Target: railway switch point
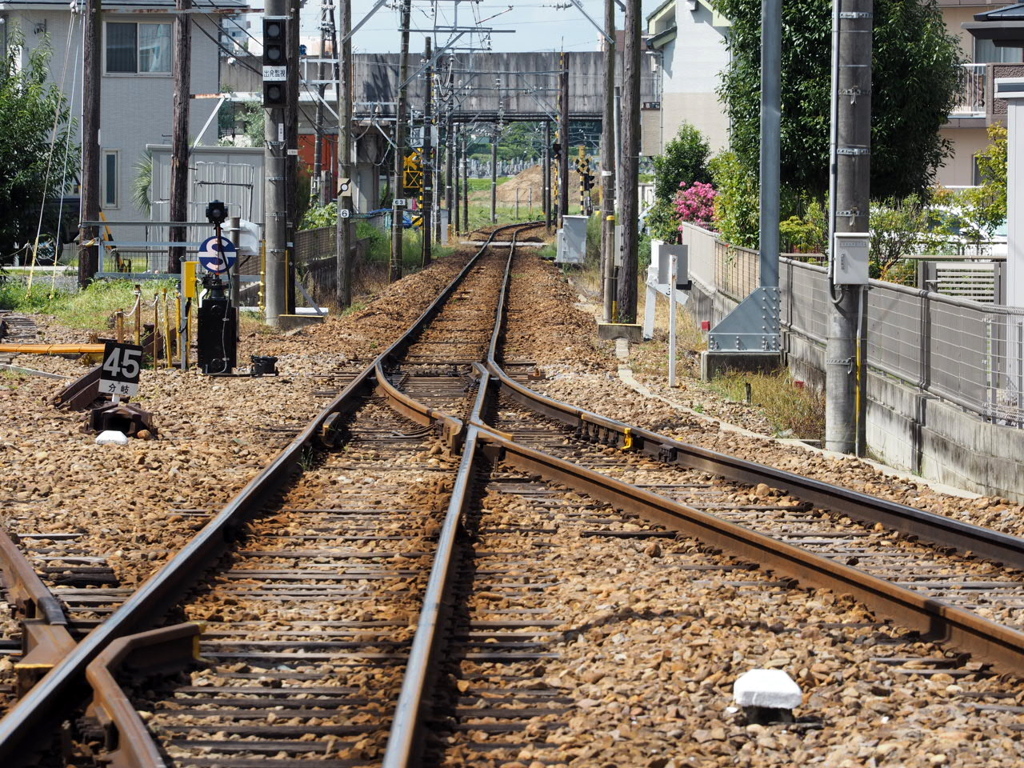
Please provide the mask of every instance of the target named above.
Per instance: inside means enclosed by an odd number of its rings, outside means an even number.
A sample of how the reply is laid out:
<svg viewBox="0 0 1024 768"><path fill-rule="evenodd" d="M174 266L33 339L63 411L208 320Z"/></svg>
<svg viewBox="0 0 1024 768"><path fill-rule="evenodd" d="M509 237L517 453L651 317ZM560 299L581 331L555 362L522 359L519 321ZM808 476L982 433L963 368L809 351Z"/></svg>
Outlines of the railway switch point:
<svg viewBox="0 0 1024 768"><path fill-rule="evenodd" d="M793 709L801 705L803 698L803 694L798 684L783 670L773 669L753 669L743 674L734 684L733 693L737 705L743 708L749 724L766 724L784 722L793 722Z"/></svg>
<svg viewBox="0 0 1024 768"><path fill-rule="evenodd" d="M157 430L153 423L152 414L131 403L117 402L111 402L96 408L88 412L87 417L86 431L97 433L112 431L124 434L128 437L152 437L157 435Z"/></svg>

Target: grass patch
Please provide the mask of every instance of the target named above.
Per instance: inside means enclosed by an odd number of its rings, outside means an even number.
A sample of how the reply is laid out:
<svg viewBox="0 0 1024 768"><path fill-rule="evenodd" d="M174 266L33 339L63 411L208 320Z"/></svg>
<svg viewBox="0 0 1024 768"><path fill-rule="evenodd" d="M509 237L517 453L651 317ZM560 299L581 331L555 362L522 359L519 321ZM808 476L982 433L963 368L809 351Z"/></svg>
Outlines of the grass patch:
<svg viewBox="0 0 1024 768"><path fill-rule="evenodd" d="M739 402L748 402L762 411L769 420L779 436L818 441L824 439L825 419L825 393L806 387L798 387L788 372L767 375L735 372L712 380L709 387L729 399Z"/></svg>
<svg viewBox="0 0 1024 768"><path fill-rule="evenodd" d="M102 330L108 328L111 315L118 310L130 311L136 302L135 283L127 280L97 281L84 290L75 292L57 291L51 293L48 286L36 283L29 294L27 286L19 281L8 281L0 285L0 308L28 314L46 314L55 316L62 324L72 328L87 330ZM161 293L165 288L170 296L178 292L178 281L171 279L164 281L148 281L142 285L143 311L144 321L149 321L152 314L151 307L154 293Z"/></svg>

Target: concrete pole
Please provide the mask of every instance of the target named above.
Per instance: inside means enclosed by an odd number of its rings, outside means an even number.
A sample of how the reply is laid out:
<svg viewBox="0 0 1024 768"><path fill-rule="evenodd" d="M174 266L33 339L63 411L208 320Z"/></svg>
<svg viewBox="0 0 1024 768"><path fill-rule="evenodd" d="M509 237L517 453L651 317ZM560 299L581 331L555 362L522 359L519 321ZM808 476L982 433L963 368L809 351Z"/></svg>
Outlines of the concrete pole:
<svg viewBox="0 0 1024 768"><path fill-rule="evenodd" d="M543 160L543 207L546 227L550 232L553 220L552 211L551 186L552 143L551 120L545 120L545 140Z"/></svg>
<svg viewBox="0 0 1024 768"><path fill-rule="evenodd" d="M286 259L287 215L286 192L287 181L285 108L276 107L265 109L265 174L264 179L266 263L265 290L266 323L274 327L280 324L280 315L286 313ZM288 0L266 0L265 16L284 18L288 12ZM295 66L294 58L298 52L289 50L286 59L289 67Z"/></svg>
<svg viewBox="0 0 1024 768"><path fill-rule="evenodd" d="M433 208L434 166L432 132L434 123L432 109L433 67L428 64L425 73L425 94L423 127L424 135L423 139L422 212L422 234L421 263L423 267L429 266L432 258L431 248L433 236L432 215ZM426 37L424 57L428 63L432 56L431 37Z"/></svg>
<svg viewBox="0 0 1024 768"><path fill-rule="evenodd" d="M462 231L468 233L469 231L469 170L468 161L469 135L464 129L461 143L462 163L462 198L463 226Z"/></svg>
<svg viewBox="0 0 1024 768"><path fill-rule="evenodd" d="M569 212L569 145L570 138L569 79L569 54L562 52L559 85L559 140L560 148L558 160L559 166L558 214L557 221L557 226L563 226L562 218Z"/></svg>
<svg viewBox="0 0 1024 768"><path fill-rule="evenodd" d="M353 265L352 260L353 234L352 229L352 136L352 112L351 93L352 71L351 35L352 17L351 0L340 0L339 9L341 44L337 52L338 60L335 69L337 84L339 124L338 153L338 180L346 180L350 188L338 191L337 248L336 274L337 282L337 304L343 309L351 306Z"/></svg>
<svg viewBox="0 0 1024 768"><path fill-rule="evenodd" d="M497 171L499 130L496 123L492 129L491 152L491 185L490 208L490 218L492 224L497 224L497 219L496 207L497 201Z"/></svg>
<svg viewBox="0 0 1024 768"><path fill-rule="evenodd" d="M411 0L403 0L401 19L401 47L398 90L398 98L394 136L395 150L393 196L394 201L404 199L404 189L405 131L407 90L409 47ZM396 201L393 205L391 256L389 280L393 282L401 279L403 268L403 214L406 206L399 206Z"/></svg>
<svg viewBox="0 0 1024 768"><path fill-rule="evenodd" d="M623 78L624 98L622 109L624 116L622 149L621 182L622 197L620 203L622 226L622 262L617 289L619 322L632 323L636 322L637 300L638 253L638 168L640 148L640 124L641 0L626 0L625 29L625 39L623 61Z"/></svg>
<svg viewBox="0 0 1024 768"><path fill-rule="evenodd" d="M833 162L836 173L834 207L835 232L869 232L872 22L873 0L835 0L841 3L839 15L837 90L833 96L836 100L836 156ZM843 453L862 453L864 446L866 396L864 392L866 363L864 353L867 307L866 286L842 285L832 287L832 303L826 347L826 418L825 449ZM829 245L833 256L836 251L834 242Z"/></svg>
<svg viewBox="0 0 1024 768"><path fill-rule="evenodd" d="M615 241L615 130L614 126L615 112L615 68L616 61L614 0L605 0L605 33L610 40L605 42L605 96L602 126L601 163L602 221L602 246L603 322L612 322L616 292L615 257L614 247Z"/></svg>

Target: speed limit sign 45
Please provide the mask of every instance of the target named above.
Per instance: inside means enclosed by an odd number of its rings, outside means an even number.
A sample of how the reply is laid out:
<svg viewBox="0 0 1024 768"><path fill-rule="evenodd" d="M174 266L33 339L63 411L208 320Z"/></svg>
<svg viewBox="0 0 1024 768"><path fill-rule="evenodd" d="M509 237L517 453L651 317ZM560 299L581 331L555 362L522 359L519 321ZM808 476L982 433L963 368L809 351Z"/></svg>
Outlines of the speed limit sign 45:
<svg viewBox="0 0 1024 768"><path fill-rule="evenodd" d="M128 397L134 396L138 393L140 375L143 359L143 347L139 346L112 342L106 342L99 384L99 393Z"/></svg>

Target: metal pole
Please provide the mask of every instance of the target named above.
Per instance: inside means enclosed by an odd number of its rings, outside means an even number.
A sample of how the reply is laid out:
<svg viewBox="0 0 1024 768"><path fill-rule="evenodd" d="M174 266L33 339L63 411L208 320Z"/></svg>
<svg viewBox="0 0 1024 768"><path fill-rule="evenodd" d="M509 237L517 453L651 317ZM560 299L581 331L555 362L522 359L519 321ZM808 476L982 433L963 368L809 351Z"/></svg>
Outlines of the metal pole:
<svg viewBox="0 0 1024 768"><path fill-rule="evenodd" d="M668 383L671 388L677 387L676 375L677 357L677 319L676 290L678 270L678 255L672 251L670 258L669 303L669 362Z"/></svg>
<svg viewBox="0 0 1024 768"><path fill-rule="evenodd" d="M602 244L603 322L612 322L616 290L614 257L615 229L615 146L615 67L616 61L614 0L605 0L605 34L611 39L605 42L605 96L602 126L601 165L602 223Z"/></svg>
<svg viewBox="0 0 1024 768"><path fill-rule="evenodd" d="M351 0L340 0L341 45L338 54L338 62L335 66L335 77L337 82L339 125L338 156L338 179L340 185L347 184L348 188L338 190L337 246L336 276L337 280L337 302L341 309L350 307L352 298L352 202L353 196L352 173L352 105L351 101L352 59L350 36L352 19Z"/></svg>
<svg viewBox="0 0 1024 768"><path fill-rule="evenodd" d="M265 293L265 317L268 325L278 326L280 315L286 313L286 220L287 216L286 193L286 138L285 109L279 107L265 108L265 172L264 181L266 260ZM266 0L265 15L269 17L285 17L288 10L288 0ZM287 61L289 66L294 66L292 51L288 52Z"/></svg>
<svg viewBox="0 0 1024 768"><path fill-rule="evenodd" d="M836 232L869 232L871 67L873 20L873 0L835 0L842 3L838 14L839 34L838 70L836 76L836 144L833 165L836 174L835 227ZM825 449L845 453L862 453L864 447L866 402L864 387L866 378L865 339L860 329L866 326L866 286L856 285L834 286L826 347L826 418ZM829 245L834 258L836 251L834 242Z"/></svg>

